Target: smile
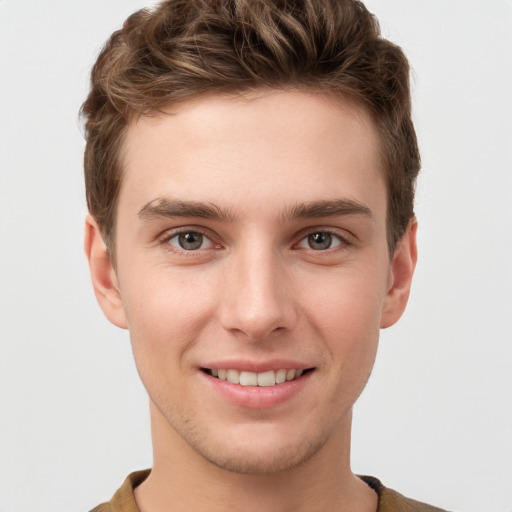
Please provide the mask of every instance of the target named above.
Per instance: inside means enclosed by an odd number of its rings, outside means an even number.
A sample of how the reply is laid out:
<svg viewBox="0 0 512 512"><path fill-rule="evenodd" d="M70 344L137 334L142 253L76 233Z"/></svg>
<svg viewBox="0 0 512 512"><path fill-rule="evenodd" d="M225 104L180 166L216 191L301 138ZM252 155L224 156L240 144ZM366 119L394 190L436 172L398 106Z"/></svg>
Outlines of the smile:
<svg viewBox="0 0 512 512"><path fill-rule="evenodd" d="M272 370L258 373L247 371L241 371L234 369L203 369L206 373L218 379L243 386L250 386L269 387L281 384L286 382L295 380L302 376L304 372L310 371L313 369L280 369L276 371Z"/></svg>

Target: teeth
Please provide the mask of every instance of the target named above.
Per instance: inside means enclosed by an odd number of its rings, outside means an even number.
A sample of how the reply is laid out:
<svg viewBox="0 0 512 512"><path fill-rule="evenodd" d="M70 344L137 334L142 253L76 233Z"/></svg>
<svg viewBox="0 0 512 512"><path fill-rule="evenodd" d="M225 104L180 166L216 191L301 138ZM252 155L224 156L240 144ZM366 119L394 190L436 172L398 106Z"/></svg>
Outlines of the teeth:
<svg viewBox="0 0 512 512"><path fill-rule="evenodd" d="M266 371L268 372L263 372L258 374L257 376L257 380L258 386L267 387L275 385L276 381L276 376L274 371Z"/></svg>
<svg viewBox="0 0 512 512"><path fill-rule="evenodd" d="M244 371L239 371L235 369L211 369L210 372L212 376L217 377L221 380L227 381L234 384L238 384L244 386L252 386L269 387L299 378L303 374L304 370L300 369L292 369L288 370L284 369L280 369L276 371L271 370L269 371L259 373Z"/></svg>
<svg viewBox="0 0 512 512"><path fill-rule="evenodd" d="M242 371L241 373L240 371L240 384L243 386L256 386L257 384L257 374L253 372Z"/></svg>
<svg viewBox="0 0 512 512"><path fill-rule="evenodd" d="M236 370L232 369L228 369L227 372L227 381L234 384L239 384L240 380L240 372Z"/></svg>
<svg viewBox="0 0 512 512"><path fill-rule="evenodd" d="M275 380L276 384L279 384L285 382L286 380L287 371L285 369L281 369L276 372Z"/></svg>

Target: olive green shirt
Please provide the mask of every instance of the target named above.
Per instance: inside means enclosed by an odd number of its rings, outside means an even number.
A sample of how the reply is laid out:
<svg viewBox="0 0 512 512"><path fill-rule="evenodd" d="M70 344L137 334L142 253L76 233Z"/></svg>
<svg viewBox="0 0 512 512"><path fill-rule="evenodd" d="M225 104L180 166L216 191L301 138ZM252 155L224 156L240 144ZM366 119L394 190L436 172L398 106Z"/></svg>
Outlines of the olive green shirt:
<svg viewBox="0 0 512 512"><path fill-rule="evenodd" d="M360 478L368 484L378 495L378 507L377 512L446 512L441 509L407 498L400 494L383 486L379 480L373 477L361 476ZM110 502L101 504L89 512L140 512L135 501L133 489L145 480L149 474L151 470L145 470L132 473L127 478L119 490L115 493Z"/></svg>

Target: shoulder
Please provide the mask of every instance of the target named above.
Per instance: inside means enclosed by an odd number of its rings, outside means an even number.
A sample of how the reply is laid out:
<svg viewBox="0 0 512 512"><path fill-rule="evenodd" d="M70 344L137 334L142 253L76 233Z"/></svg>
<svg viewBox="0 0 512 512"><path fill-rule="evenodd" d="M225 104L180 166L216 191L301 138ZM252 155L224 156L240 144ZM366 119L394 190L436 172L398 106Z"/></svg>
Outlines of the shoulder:
<svg viewBox="0 0 512 512"><path fill-rule="evenodd" d="M110 503L104 503L99 505L90 511L91 512L111 512L111 510Z"/></svg>
<svg viewBox="0 0 512 512"><path fill-rule="evenodd" d="M419 501L406 497L395 491L386 487L376 478L368 476L361 476L360 478L368 484L371 488L375 490L379 497L378 508L377 512L447 512L447 511Z"/></svg>
<svg viewBox="0 0 512 512"><path fill-rule="evenodd" d="M140 512L135 501L133 490L138 485L146 479L150 472L150 470L136 471L128 476L121 487L115 493L110 502L102 503L89 512Z"/></svg>

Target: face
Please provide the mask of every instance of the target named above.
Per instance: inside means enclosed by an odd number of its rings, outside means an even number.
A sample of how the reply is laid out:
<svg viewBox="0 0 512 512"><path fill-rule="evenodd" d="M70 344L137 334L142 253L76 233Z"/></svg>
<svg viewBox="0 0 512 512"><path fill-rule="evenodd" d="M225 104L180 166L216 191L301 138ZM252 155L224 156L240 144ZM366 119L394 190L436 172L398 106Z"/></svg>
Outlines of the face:
<svg viewBox="0 0 512 512"><path fill-rule="evenodd" d="M362 108L339 98L295 92L264 92L245 97L208 97L185 103L161 115L142 117L129 128L123 151L125 170L119 198L116 231L116 271L112 270L92 219L86 236L96 292L105 313L117 325L129 328L137 367L151 400L157 428L215 465L239 472L267 472L283 470L339 449L349 437L351 408L366 383L374 361L380 328L392 324L404 310L414 263L413 235L409 229L394 258L389 257L386 239L386 192L375 126Z"/></svg>

